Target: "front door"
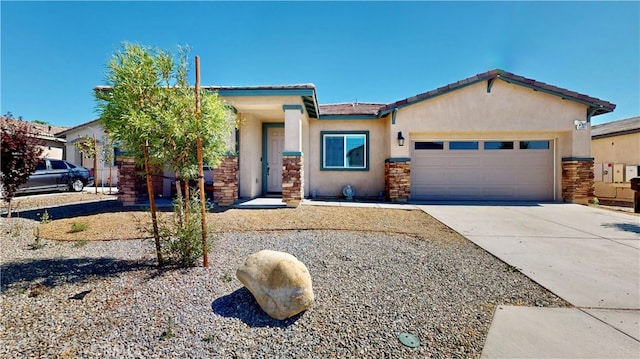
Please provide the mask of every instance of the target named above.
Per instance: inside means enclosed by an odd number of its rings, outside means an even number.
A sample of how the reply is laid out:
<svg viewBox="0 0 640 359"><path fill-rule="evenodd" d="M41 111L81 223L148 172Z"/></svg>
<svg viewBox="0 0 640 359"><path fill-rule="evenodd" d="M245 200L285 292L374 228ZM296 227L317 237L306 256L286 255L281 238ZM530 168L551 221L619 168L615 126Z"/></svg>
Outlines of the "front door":
<svg viewBox="0 0 640 359"><path fill-rule="evenodd" d="M267 192L272 193L282 193L282 153L284 146L284 127L269 127L267 130L267 152L266 156L267 160Z"/></svg>

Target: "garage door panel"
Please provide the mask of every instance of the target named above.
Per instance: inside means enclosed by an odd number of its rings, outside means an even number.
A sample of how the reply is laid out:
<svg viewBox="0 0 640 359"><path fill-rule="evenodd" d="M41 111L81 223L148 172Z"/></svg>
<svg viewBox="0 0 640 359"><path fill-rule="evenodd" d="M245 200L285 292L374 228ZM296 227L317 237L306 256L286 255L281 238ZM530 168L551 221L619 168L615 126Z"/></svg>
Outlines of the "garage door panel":
<svg viewBox="0 0 640 359"><path fill-rule="evenodd" d="M450 199L489 200L553 200L553 148L541 150L520 150L516 141L514 150L448 150L448 146L441 150L416 150L413 146L411 175L412 191L412 199L446 200Z"/></svg>

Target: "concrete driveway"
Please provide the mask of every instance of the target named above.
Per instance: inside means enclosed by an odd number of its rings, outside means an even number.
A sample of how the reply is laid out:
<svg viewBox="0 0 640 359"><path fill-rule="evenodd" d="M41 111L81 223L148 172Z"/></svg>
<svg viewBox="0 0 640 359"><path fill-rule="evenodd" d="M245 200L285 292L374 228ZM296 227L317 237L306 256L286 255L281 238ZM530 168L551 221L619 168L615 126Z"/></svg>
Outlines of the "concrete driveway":
<svg viewBox="0 0 640 359"><path fill-rule="evenodd" d="M640 217L576 204L546 203L524 203L472 204L439 203L431 205L417 205L423 210L497 257L518 269L533 280L574 305L577 308L528 308L501 306L496 311L482 357L640 357Z"/></svg>

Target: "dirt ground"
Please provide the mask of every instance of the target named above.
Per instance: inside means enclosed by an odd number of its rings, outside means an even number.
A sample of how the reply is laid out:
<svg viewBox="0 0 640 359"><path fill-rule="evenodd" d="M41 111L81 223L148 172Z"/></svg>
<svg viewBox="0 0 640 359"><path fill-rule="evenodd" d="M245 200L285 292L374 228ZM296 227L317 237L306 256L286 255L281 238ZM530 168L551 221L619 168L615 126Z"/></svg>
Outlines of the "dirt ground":
<svg viewBox="0 0 640 359"><path fill-rule="evenodd" d="M424 212L417 210L395 210L375 208L360 208L302 205L297 208L261 209L230 209L208 214L207 222L213 232L223 233L228 232L286 230L318 230L327 229L407 234L420 236L428 232L430 236L442 238L460 239L459 235ZM144 210L134 211L127 210L63 219L53 218L50 222L39 224L40 238L65 241L84 240L114 240L148 238L149 234L142 229L150 226L150 213ZM17 197L14 201L13 207L23 210L31 208L45 208L49 206L88 201L105 200L114 197L106 194L72 193L39 196ZM173 214L160 212L160 219L166 219ZM73 232L72 226L83 226L85 230ZM6 209L6 205L3 201L1 209Z"/></svg>
<svg viewBox="0 0 640 359"><path fill-rule="evenodd" d="M445 236L458 236L457 234L422 211L416 210L394 210L371 208L352 208L303 205L295 209L232 209L222 212L208 214L207 222L214 232L262 231L285 230L301 230L324 229L398 233L417 235L429 231L432 235L438 232ZM106 213L80 217L56 220L40 225L40 236L45 239L60 240L113 240L143 238L150 236L141 230L141 226L147 226L150 222L150 214L144 211L134 212L126 212ZM86 230L74 233L70 230L74 224L86 224ZM160 219L172 215L168 213L160 213Z"/></svg>
<svg viewBox="0 0 640 359"><path fill-rule="evenodd" d="M459 235L424 212L417 210L395 210L375 208L358 208L302 205L297 208L261 209L230 209L208 214L207 222L213 232L219 232L332 229L341 230L399 233L414 235L420 235L428 231L430 235L446 238L459 239ZM141 229L150 225L150 212L143 210L135 211L125 210L63 219L52 218L48 223L40 223L39 228L39 236L44 239L67 241L82 240L116 240L146 238L150 235ZM63 193L47 195L16 197L13 204L13 209L26 210L36 208L44 208L58 205L99 200L106 200L114 197L105 194L75 193ZM172 214L161 211L158 216L165 219ZM81 226L86 230L73 232L74 222L76 227ZM6 209L6 205L3 201L1 209Z"/></svg>

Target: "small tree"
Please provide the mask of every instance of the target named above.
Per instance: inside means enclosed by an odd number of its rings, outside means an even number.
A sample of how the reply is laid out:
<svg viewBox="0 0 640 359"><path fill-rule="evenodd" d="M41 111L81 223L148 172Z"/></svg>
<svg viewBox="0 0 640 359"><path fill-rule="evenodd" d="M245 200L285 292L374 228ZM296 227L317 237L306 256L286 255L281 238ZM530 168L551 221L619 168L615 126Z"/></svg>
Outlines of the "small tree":
<svg viewBox="0 0 640 359"><path fill-rule="evenodd" d="M208 164L215 166L227 152L225 140L233 128L233 114L220 98L215 94L204 91L200 94L202 102L201 121L196 115L194 90L188 83L188 72L187 49L179 48L178 58L167 52L152 48L125 43L123 51L115 52L108 66L107 79L108 88L96 90L98 110L102 124L113 140L117 141L129 155L135 158L139 164L144 162L150 199L153 230L159 265L164 264L153 195L150 169L153 164L171 168L179 177L189 179L197 176L196 138L201 136L204 157ZM180 195L179 202L179 226L192 222L181 220L188 202Z"/></svg>
<svg viewBox="0 0 640 359"><path fill-rule="evenodd" d="M30 176L35 170L42 154L44 141L36 137L32 127L26 122L19 120L14 120L12 115L9 113L4 117L0 118L1 152L1 157L0 161L1 173L0 177L3 196L3 200L7 203L8 209L7 217L11 217L11 202L19 186L27 182Z"/></svg>
<svg viewBox="0 0 640 359"><path fill-rule="evenodd" d="M115 158L114 142L111 136L107 132L103 137L104 141L101 147L102 154L104 159L108 164L109 168L108 182L109 190L109 194L112 194L111 190L112 186L112 171Z"/></svg>
<svg viewBox="0 0 640 359"><path fill-rule="evenodd" d="M92 159L93 161L93 168L95 187L95 194L99 193L98 192L97 182L98 182L97 176L98 172L97 163L97 157L99 149L98 148L95 133L92 137L85 135L80 137L79 140L74 143L74 145L82 155Z"/></svg>

